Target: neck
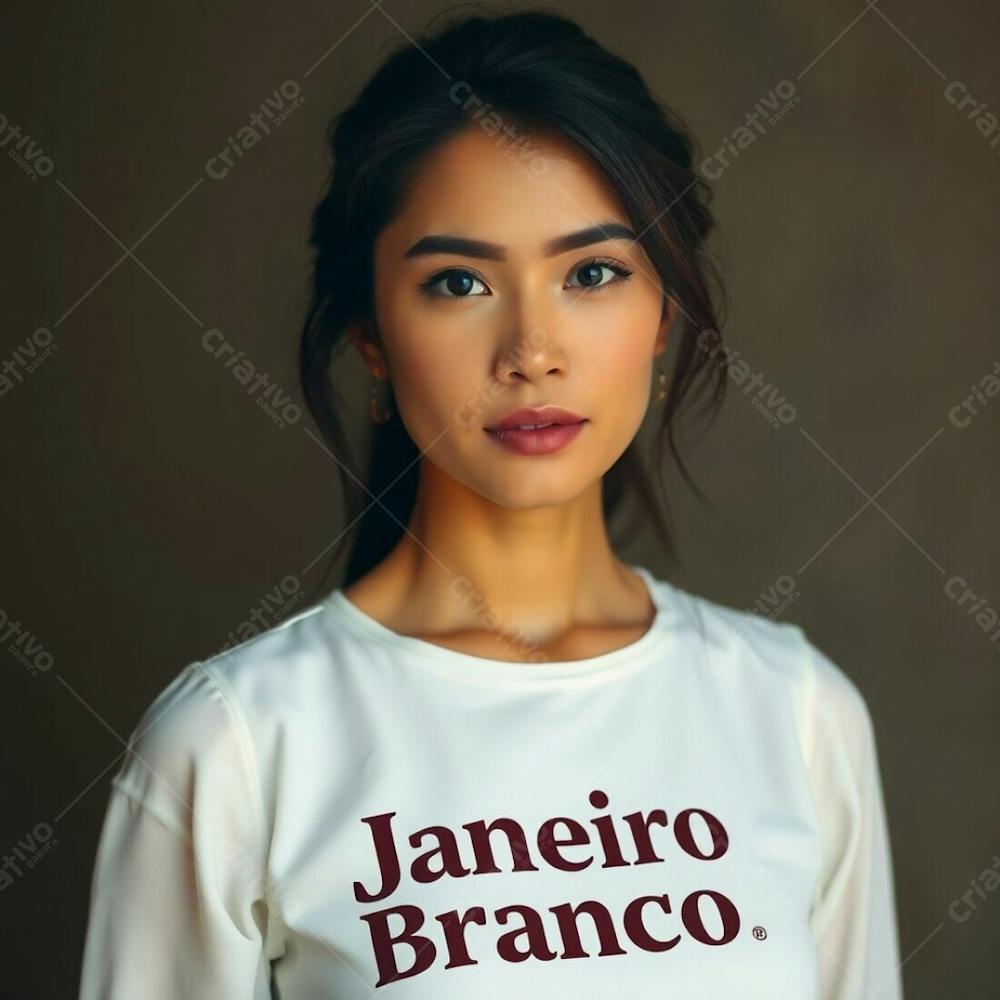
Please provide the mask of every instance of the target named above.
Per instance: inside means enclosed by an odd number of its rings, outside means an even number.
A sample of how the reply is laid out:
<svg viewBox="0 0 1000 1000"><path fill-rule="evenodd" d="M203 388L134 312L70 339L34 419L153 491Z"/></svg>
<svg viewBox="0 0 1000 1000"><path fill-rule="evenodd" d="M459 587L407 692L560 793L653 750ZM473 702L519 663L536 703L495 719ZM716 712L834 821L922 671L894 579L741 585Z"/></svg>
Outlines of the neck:
<svg viewBox="0 0 1000 1000"><path fill-rule="evenodd" d="M381 605L393 608L402 630L439 633L491 628L516 622L516 631L528 642L542 644L575 625L635 622L637 593L634 581L614 554L607 535L600 481L565 503L519 508L503 507L459 483L425 461L407 531L376 571Z"/></svg>

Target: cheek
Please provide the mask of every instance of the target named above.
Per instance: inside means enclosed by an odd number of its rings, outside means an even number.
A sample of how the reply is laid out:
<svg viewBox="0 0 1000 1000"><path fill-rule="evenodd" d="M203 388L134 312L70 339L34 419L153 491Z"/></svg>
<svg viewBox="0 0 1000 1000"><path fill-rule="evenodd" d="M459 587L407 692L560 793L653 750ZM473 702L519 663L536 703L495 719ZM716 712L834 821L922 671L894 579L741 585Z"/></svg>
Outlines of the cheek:
<svg viewBox="0 0 1000 1000"><path fill-rule="evenodd" d="M642 418L649 396L657 320L655 312L645 309L619 316L588 340L586 352L578 359L587 369L588 395L596 401L613 402L615 410L623 419L633 423Z"/></svg>
<svg viewBox="0 0 1000 1000"><path fill-rule="evenodd" d="M395 393L400 411L416 444L422 448L447 429L450 435L461 428L470 405L477 400L487 362L466 339L460 343L445 337L418 336L412 331L401 331L393 346L394 367L397 371Z"/></svg>
<svg viewBox="0 0 1000 1000"><path fill-rule="evenodd" d="M632 390L638 388L636 381L640 375L649 371L652 354L652 344L646 342L646 338L640 338L622 331L620 335L605 336L595 343L586 360L589 381L604 386L615 386Z"/></svg>

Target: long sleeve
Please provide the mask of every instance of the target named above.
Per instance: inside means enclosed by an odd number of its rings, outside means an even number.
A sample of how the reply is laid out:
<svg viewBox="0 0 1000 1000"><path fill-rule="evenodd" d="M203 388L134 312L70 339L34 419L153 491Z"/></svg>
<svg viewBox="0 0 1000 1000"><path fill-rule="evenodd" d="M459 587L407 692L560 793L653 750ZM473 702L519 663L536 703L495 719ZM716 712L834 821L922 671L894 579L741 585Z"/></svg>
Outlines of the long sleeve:
<svg viewBox="0 0 1000 1000"><path fill-rule="evenodd" d="M851 680L818 649L810 644L810 732L807 744L807 760L821 833L821 865L813 900L810 923L818 949L822 1000L899 1000L903 997L894 893L894 879L888 828L872 720L863 696Z"/></svg>
<svg viewBox="0 0 1000 1000"><path fill-rule="evenodd" d="M261 1000L270 997L263 947L267 910L262 900L263 843L260 802L248 736L244 724L203 664L190 664L153 700L130 739L128 753L112 784L92 876L89 917L82 966L80 1000L215 1000L225 997Z"/></svg>

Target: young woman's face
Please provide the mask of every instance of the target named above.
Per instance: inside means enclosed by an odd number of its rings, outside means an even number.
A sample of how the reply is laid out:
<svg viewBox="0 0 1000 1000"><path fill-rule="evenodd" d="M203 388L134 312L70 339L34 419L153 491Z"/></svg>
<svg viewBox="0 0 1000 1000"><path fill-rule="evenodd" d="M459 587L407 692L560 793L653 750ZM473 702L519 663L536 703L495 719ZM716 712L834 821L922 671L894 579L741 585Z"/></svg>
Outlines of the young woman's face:
<svg viewBox="0 0 1000 1000"><path fill-rule="evenodd" d="M445 474L496 503L513 509L562 504L596 483L624 451L638 431L649 403L653 363L662 350L673 309L665 310L662 287L615 194L604 179L574 147L555 138L539 148L545 167L537 176L492 137L478 130L454 138L434 153L416 178L402 213L378 236L375 248L375 304L395 405L418 449ZM572 434L556 431L499 436L488 430L517 408L561 406L585 421ZM597 232L567 248L552 242L598 225L606 230L615 223L625 231L609 239ZM369 364L379 356L366 349Z"/></svg>

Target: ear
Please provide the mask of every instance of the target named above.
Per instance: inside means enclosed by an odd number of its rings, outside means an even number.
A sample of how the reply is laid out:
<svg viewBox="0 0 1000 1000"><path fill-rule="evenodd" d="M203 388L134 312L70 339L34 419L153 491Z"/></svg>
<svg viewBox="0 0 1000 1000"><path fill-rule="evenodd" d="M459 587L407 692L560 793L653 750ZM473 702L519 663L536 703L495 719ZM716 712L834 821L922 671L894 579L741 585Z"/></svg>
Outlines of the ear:
<svg viewBox="0 0 1000 1000"><path fill-rule="evenodd" d="M668 332L673 323L677 313L678 307L677 302L671 297L665 297L661 318L654 347L654 356L660 356L666 349Z"/></svg>
<svg viewBox="0 0 1000 1000"><path fill-rule="evenodd" d="M360 354L365 365L376 378L384 378L387 370L387 366L381 352L372 340L367 322L361 318L349 322L346 328L347 334Z"/></svg>

